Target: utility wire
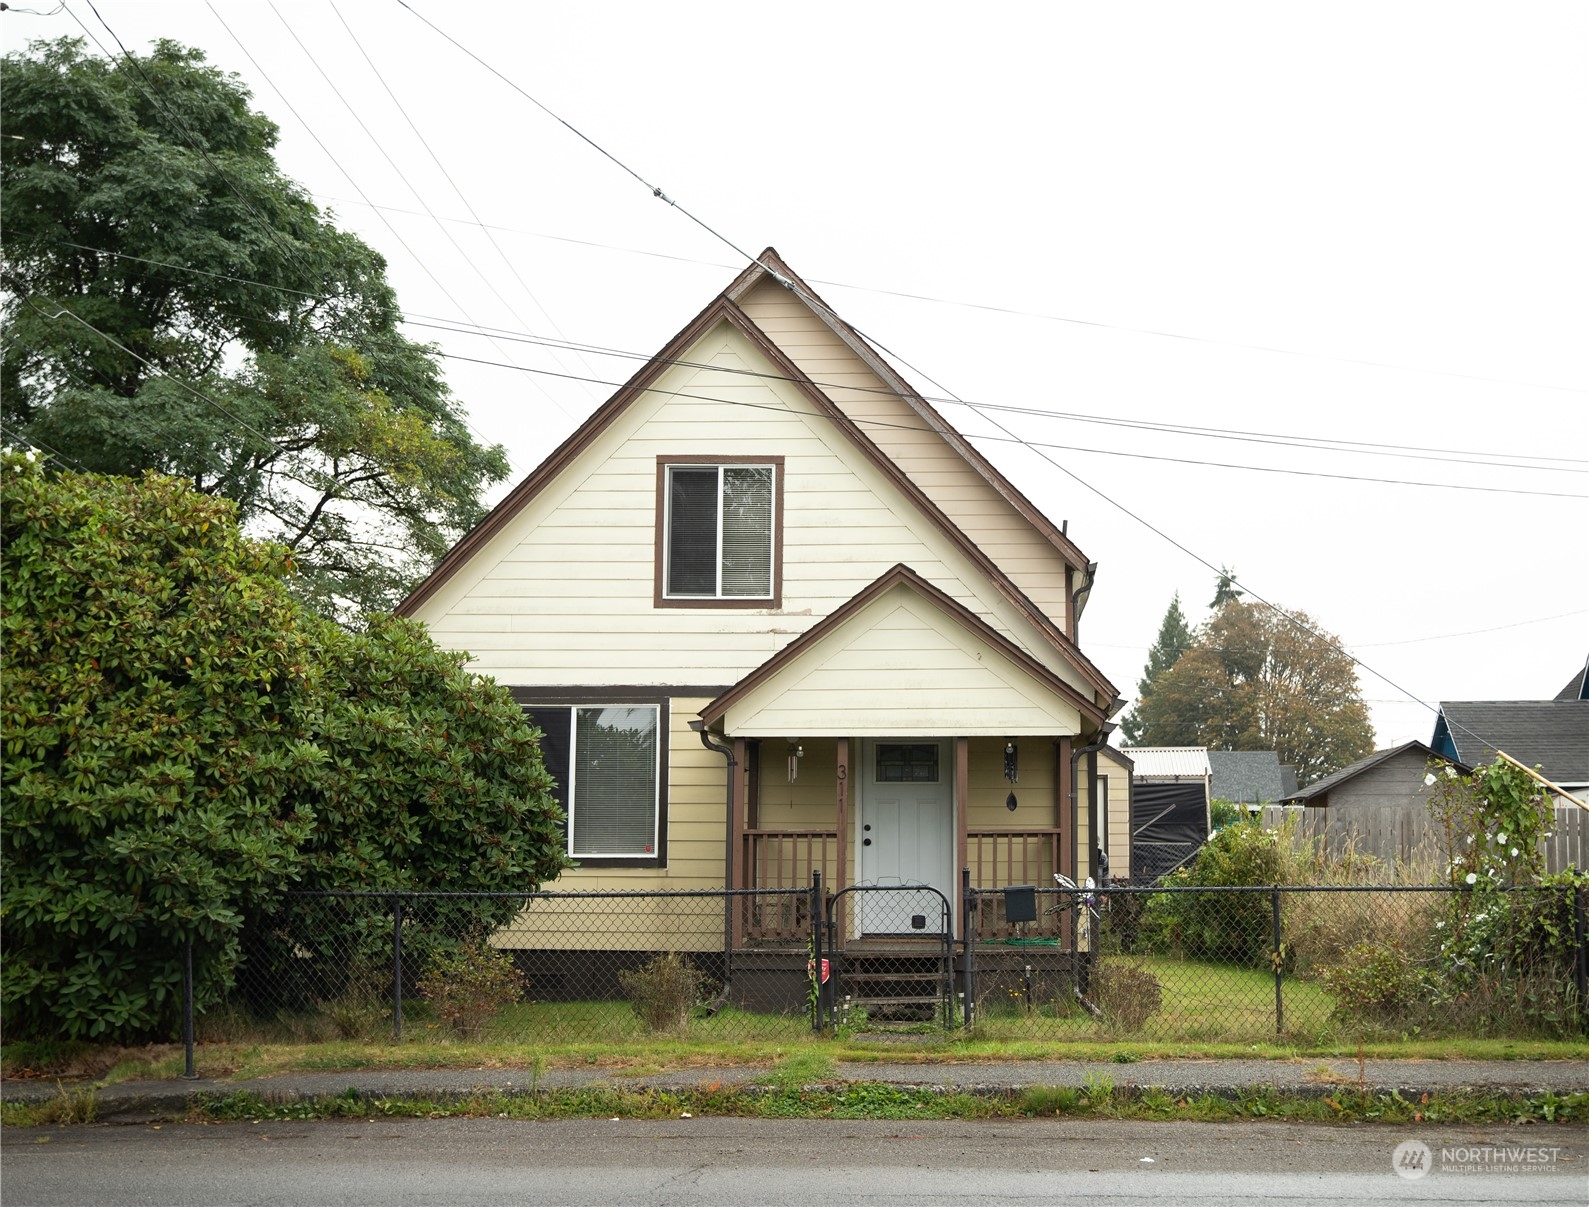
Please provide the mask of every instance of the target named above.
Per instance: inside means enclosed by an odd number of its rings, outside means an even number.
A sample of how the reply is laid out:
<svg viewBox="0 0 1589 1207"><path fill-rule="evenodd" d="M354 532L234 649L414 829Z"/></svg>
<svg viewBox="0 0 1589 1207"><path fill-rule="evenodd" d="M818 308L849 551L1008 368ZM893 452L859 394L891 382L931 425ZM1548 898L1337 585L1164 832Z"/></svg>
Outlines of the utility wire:
<svg viewBox="0 0 1589 1207"><path fill-rule="evenodd" d="M651 192L653 196L669 205L745 260L755 264L755 258L664 192L661 187L655 185L549 108L510 78L433 23L404 0L396 0L399 4L434 32L505 83L548 116L560 124Z"/></svg>
<svg viewBox="0 0 1589 1207"><path fill-rule="evenodd" d="M360 196L368 196L342 163L341 159L332 152L283 91L265 71L253 54L222 17L210 0L206 0L206 5L221 25L233 39L258 72L263 80L268 84L323 152ZM430 267L428 263L414 251L394 225L383 215L379 215L387 228L416 264L432 281L441 292L471 324L474 320L466 308L458 300ZM315 67L325 74L289 25L288 29ZM567 415L567 410L548 395L550 401ZM347 104L333 83L333 91ZM514 470L520 472L519 467L515 465ZM476 432L484 440L483 434Z"/></svg>
<svg viewBox="0 0 1589 1207"><path fill-rule="evenodd" d="M1043 452L1048 449L1171 462L1199 466L1394 485L1551 498L1589 499L1589 495L1495 487L1359 476L1218 462L1028 440L990 419L1002 435L958 433L966 439L1027 447L1101 497L1108 498ZM615 389L625 384L620 381L576 377L569 373L468 356L440 350L435 354L444 359L567 379L588 381ZM760 403L709 396L680 390L666 390L652 384L646 390L684 399L759 410L790 410L781 403ZM937 429L868 418L851 420L863 428L925 432ZM1218 574L1222 572L1110 498L1111 503ZM971 409L980 411L977 404L961 403Z"/></svg>
<svg viewBox="0 0 1589 1207"><path fill-rule="evenodd" d="M471 216L475 225L486 238L525 294L558 336L565 339L555 320L503 249L490 228L482 222L469 199L412 118L335 2L330 0L330 6L392 103ZM529 328L528 324L506 300L474 262L470 259L471 266L522 327ZM444 233L448 233L442 219L425 204L425 211ZM587 370L595 371L577 352L576 357ZM563 363L554 354L554 360Z"/></svg>
<svg viewBox="0 0 1589 1207"><path fill-rule="evenodd" d="M991 411L1181 435L1271 444L1302 450L1381 456L1515 471L1588 473L1589 460L1541 457L1535 460L1567 462L1563 466L1508 462L1492 459L1509 455L1446 449L1401 450L1399 446L1181 425L961 400L927 395L925 400L964 406L977 412ZM669 364L758 379L797 383L807 379L740 367L714 365L682 358L664 358L594 345L557 341L500 328L483 329L440 318L405 313L404 322L410 326L458 334L498 338L547 348L571 347L596 355ZM1363 476L1184 458L1032 440L1026 437L970 435L966 438L1052 449L1183 463L1193 465L1389 484L1574 498L1589 496ZM62 241L64 246L262 288L283 290L313 299L316 295L229 275L188 268L182 265ZM609 387L623 384L598 377L536 369L512 362L473 358L437 350L437 356ZM844 388L896 397L905 396L889 386L867 387L846 384ZM867 419L869 426L925 432L934 429ZM811 380L818 388L831 388L836 384Z"/></svg>
<svg viewBox="0 0 1589 1207"><path fill-rule="evenodd" d="M131 66L141 79L143 91L173 125L179 137L188 144L225 183L245 209L256 221L263 236L277 244L306 274L313 275L296 246L285 238L259 210L215 158L185 120L166 103L141 63L126 47L115 30L105 20L92 0L85 1L121 51L119 70L123 63ZM64 3L60 5L109 60L117 59L71 8Z"/></svg>
<svg viewBox="0 0 1589 1207"><path fill-rule="evenodd" d="M740 255L748 264L759 264L757 260L700 219L671 200L631 168L552 111L511 80L418 13L404 0L397 2L464 53L497 76L570 131L653 192ZM837 324L848 329L972 411L1016 443L1026 443L999 420L968 403L875 338L845 322L823 302L777 272L762 265L771 277ZM1037 455L1063 474L1215 574L1225 572L1116 499L1080 477L1041 448L1033 448ZM1257 592L1232 578L1231 582L1299 628L1318 639L1398 691L1435 713L1439 710L1344 649L1336 641L1277 606Z"/></svg>
<svg viewBox="0 0 1589 1207"><path fill-rule="evenodd" d="M1018 308L811 277L810 284L849 291L1010 316L1208 345L1421 374L1450 377L1484 383L1589 395L1589 388L1544 382L1534 382L1465 373L1452 370L1379 361L1208 337L1160 329L1105 322ZM441 220L566 244L705 267L736 270L735 264L529 230L522 228L445 216ZM418 212L394 206L377 206L367 201L322 197L328 203L354 204L417 216Z"/></svg>

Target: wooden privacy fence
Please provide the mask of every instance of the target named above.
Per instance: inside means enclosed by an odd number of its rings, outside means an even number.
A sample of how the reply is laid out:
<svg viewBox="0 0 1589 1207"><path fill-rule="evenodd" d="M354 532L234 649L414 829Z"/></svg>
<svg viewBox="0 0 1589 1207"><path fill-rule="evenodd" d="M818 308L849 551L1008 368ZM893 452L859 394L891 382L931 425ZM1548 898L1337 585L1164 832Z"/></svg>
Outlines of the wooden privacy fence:
<svg viewBox="0 0 1589 1207"><path fill-rule="evenodd" d="M1391 863L1415 864L1438 857L1440 833L1423 803L1313 807L1297 805L1270 805L1263 808L1262 823L1266 828L1280 828L1288 819L1295 818L1295 834L1298 844L1322 840L1327 850L1338 853L1349 848ZM1555 873L1571 867L1589 870L1589 812L1571 804L1557 804L1550 837L1542 842L1548 872Z"/></svg>

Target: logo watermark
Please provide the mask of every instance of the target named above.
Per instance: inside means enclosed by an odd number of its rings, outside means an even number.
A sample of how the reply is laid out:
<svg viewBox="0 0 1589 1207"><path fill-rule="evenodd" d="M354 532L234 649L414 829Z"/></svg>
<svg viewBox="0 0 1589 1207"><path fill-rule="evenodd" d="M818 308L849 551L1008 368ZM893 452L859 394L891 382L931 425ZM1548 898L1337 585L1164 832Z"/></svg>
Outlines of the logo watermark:
<svg viewBox="0 0 1589 1207"><path fill-rule="evenodd" d="M1422 1141L1410 1140L1399 1143L1393 1151L1391 1161L1394 1172L1405 1179L1418 1179L1436 1172L1443 1174L1534 1174L1546 1172L1556 1165L1563 1150L1560 1146L1515 1145L1457 1145L1434 1150Z"/></svg>

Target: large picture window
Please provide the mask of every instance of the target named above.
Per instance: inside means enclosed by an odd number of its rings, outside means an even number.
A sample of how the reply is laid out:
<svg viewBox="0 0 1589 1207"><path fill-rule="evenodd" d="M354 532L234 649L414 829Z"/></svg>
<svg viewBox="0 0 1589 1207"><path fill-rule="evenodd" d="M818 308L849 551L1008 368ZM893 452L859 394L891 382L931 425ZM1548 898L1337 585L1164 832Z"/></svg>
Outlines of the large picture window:
<svg viewBox="0 0 1589 1207"><path fill-rule="evenodd" d="M542 733L542 758L556 785L553 793L568 815L568 854L581 862L608 860L659 860L661 744L661 709L657 704L618 704L530 707L526 711Z"/></svg>
<svg viewBox="0 0 1589 1207"><path fill-rule="evenodd" d="M708 464L679 462L662 465L661 500L660 601L773 601L777 594L777 540L778 466L772 463Z"/></svg>

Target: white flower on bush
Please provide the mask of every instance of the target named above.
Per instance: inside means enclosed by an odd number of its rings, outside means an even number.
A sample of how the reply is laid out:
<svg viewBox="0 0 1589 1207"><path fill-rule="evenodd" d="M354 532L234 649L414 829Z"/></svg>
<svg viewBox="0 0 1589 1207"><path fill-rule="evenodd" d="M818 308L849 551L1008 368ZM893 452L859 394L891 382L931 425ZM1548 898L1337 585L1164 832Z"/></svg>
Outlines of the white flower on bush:
<svg viewBox="0 0 1589 1207"><path fill-rule="evenodd" d="M1458 778L1458 774L1454 767L1449 764L1445 765L1445 772L1448 779L1454 779Z"/></svg>
<svg viewBox="0 0 1589 1207"><path fill-rule="evenodd" d="M1519 855L1519 849L1514 846L1510 848L1510 856L1515 857Z"/></svg>
<svg viewBox="0 0 1589 1207"><path fill-rule="evenodd" d="M1498 835L1496 841L1498 845L1504 845L1507 841L1507 835L1503 832Z"/></svg>
<svg viewBox="0 0 1589 1207"><path fill-rule="evenodd" d="M1478 876L1476 872L1469 872L1465 879L1465 883L1471 886L1477 882Z"/></svg>
<svg viewBox="0 0 1589 1207"><path fill-rule="evenodd" d="M1424 777L1424 782L1425 786L1433 786L1436 782L1436 776L1431 772Z"/></svg>

